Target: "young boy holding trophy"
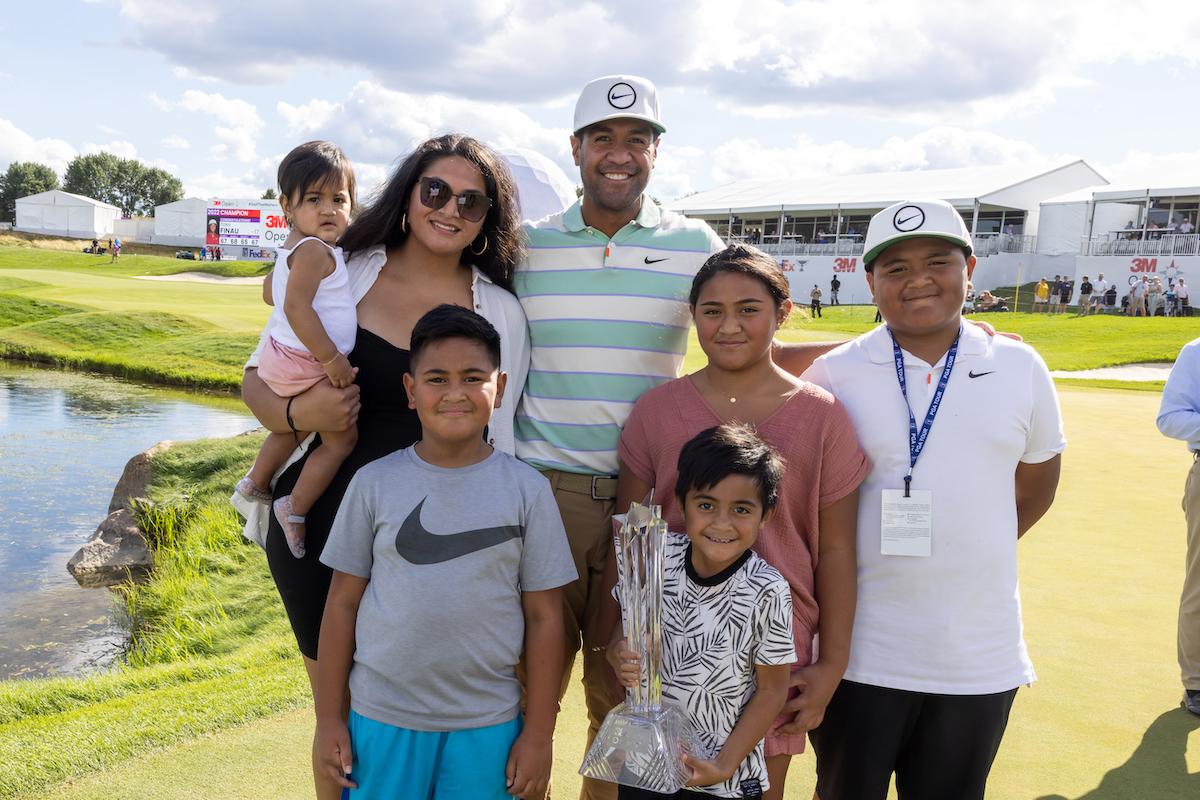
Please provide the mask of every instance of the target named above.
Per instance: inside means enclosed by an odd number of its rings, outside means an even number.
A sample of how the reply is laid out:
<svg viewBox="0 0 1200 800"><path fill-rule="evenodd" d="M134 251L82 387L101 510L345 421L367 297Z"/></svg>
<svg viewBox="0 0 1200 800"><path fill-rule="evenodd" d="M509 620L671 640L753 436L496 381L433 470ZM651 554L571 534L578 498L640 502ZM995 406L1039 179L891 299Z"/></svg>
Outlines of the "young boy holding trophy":
<svg viewBox="0 0 1200 800"><path fill-rule="evenodd" d="M681 449L675 492L684 511L687 536L668 534L663 549L661 648L662 697L685 711L700 745L711 757L683 756L690 773L687 787L674 794L662 794L622 784L618 795L623 800L708 797L759 798L768 785L762 739L786 701L790 668L796 657L792 636L791 593L786 579L750 550L776 505L783 468L782 458L745 425L727 424L701 432ZM623 685L633 688L642 680L641 659L619 632L608 649L609 660Z"/></svg>

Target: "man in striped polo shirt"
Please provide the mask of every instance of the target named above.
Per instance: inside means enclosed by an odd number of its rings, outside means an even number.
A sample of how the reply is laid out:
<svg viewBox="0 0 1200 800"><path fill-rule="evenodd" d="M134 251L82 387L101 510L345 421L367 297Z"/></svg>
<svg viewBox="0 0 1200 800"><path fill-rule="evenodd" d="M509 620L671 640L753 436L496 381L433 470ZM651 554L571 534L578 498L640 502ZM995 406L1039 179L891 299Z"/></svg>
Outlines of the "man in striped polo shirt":
<svg viewBox="0 0 1200 800"><path fill-rule="evenodd" d="M678 375L686 348L690 318L687 297L693 276L709 255L725 246L708 225L661 208L644 194L655 163L659 136L663 131L655 85L643 78L624 75L599 78L586 85L576 105L572 148L583 186L583 198L569 208L527 227L528 257L518 266L515 283L530 324L531 366L516 422L517 456L543 471L551 482L568 535L580 579L565 588L568 653L563 684L565 692L575 654L583 644L585 692L590 721L589 744L613 703L608 667L601 649L611 631L596 630L604 568L611 537L616 487L618 434L641 393ZM615 798L615 784L585 780L581 797Z"/></svg>

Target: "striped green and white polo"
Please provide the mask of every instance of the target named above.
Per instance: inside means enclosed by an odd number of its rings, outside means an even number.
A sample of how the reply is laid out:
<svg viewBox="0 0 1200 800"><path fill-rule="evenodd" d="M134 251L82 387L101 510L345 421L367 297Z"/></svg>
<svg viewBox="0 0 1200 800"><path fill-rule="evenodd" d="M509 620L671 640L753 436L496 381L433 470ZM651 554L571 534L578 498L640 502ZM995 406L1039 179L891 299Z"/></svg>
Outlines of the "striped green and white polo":
<svg viewBox="0 0 1200 800"><path fill-rule="evenodd" d="M617 442L633 404L645 391L678 376L686 349L690 322L687 298L693 277L705 260L725 246L706 223L666 211L644 195L639 216L611 237L584 224L580 201L558 214L526 226L528 257L518 266L514 285L530 324L531 366L516 420L517 456L533 466L589 474L614 475L617 471Z"/></svg>

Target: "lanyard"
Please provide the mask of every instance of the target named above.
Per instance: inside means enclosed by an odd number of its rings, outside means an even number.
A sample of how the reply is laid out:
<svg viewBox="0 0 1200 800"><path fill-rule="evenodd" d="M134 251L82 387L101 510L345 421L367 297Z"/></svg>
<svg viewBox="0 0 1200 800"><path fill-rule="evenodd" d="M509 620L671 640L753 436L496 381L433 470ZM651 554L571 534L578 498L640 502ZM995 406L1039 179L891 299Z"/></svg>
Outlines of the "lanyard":
<svg viewBox="0 0 1200 800"><path fill-rule="evenodd" d="M919 431L907 395L907 387L902 350L889 330L892 340L896 373L909 417L909 434L910 466L907 474L904 478L905 490L905 498L909 497L913 470L924 447L943 398L956 358L961 331L961 327L945 357L945 365L922 426Z"/></svg>

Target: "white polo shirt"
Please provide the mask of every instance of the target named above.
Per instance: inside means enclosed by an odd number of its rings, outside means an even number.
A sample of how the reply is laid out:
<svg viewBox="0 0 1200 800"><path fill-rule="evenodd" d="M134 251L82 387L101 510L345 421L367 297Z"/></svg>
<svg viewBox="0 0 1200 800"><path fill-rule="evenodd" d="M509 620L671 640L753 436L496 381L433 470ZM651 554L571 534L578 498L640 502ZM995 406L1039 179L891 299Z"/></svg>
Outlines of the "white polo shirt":
<svg viewBox="0 0 1200 800"><path fill-rule="evenodd" d="M908 416L895 372L892 339L883 325L819 358L803 377L829 390L845 405L873 468L860 489L857 542L859 594L846 679L875 686L942 694L990 694L1009 690L1036 679L1023 637L1017 570L1017 523L1014 476L1018 463L1042 463L1062 451L1066 446L1055 388L1043 360L1031 347L1002 337L989 337L974 325L964 325L957 359L939 411L913 474L912 489L932 491L932 553L931 557L881 556L881 494L883 489L902 489L909 463ZM943 371L944 358L932 366L905 351L904 358L910 404L919 427Z"/></svg>

